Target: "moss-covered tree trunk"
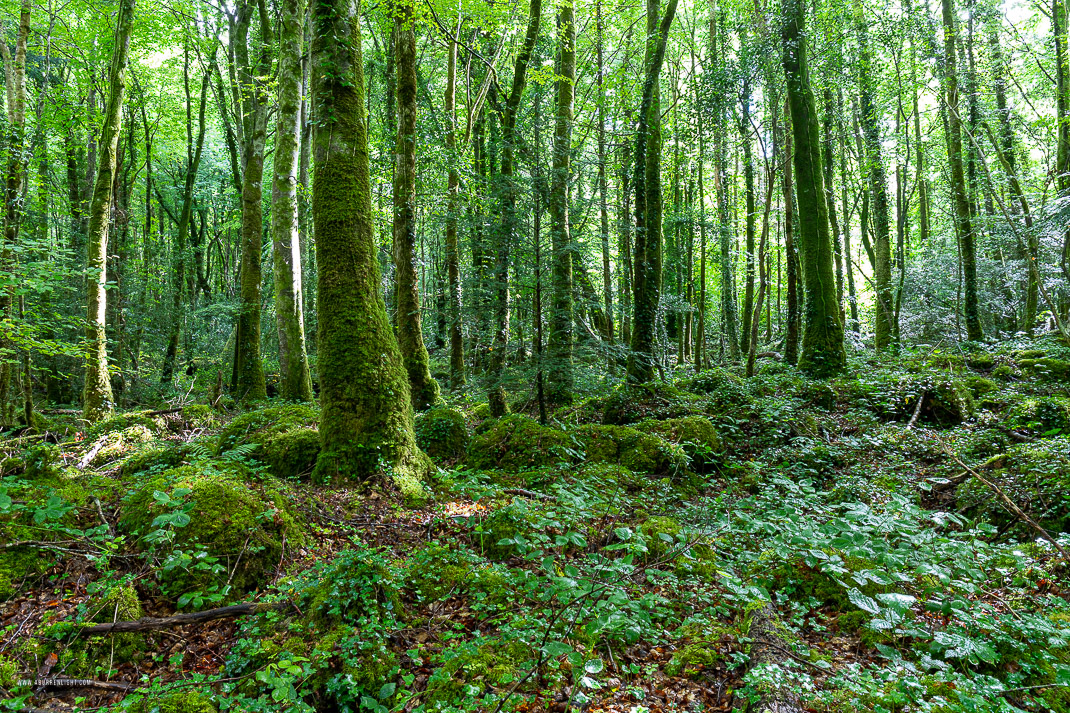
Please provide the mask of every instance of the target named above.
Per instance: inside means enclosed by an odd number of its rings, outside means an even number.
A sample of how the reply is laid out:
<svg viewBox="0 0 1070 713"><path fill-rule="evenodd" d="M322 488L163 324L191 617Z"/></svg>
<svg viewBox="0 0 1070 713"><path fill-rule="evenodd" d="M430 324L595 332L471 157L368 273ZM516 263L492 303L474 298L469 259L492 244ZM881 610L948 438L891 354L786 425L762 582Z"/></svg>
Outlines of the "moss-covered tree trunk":
<svg viewBox="0 0 1070 713"><path fill-rule="evenodd" d="M799 248L796 242L795 220L794 173L791 162L794 155L791 127L790 105L786 102L783 107L785 123L783 132L784 162L781 184L781 188L784 216L783 224L786 290L785 299L786 313L784 358L787 363L794 365L798 363L799 336L800 332L799 283ZM781 107L777 100L777 94L771 94L770 113L773 118L773 134L780 136L778 117Z"/></svg>
<svg viewBox="0 0 1070 713"><path fill-rule="evenodd" d="M491 414L498 418L507 412L506 396L503 383L504 369L508 346L510 295L508 273L510 265L511 248L515 241L516 207L518 189L514 181L516 116L527 80L527 70L538 35L541 20L542 0L530 0L528 23L523 45L515 61L513 78L509 94L501 111L501 162L500 166L501 196L501 219L494 229L496 254L493 266L495 332L488 360L488 398Z"/></svg>
<svg viewBox="0 0 1070 713"><path fill-rule="evenodd" d="M656 327L660 295L662 267L661 251L660 112L657 86L670 27L675 16L678 0L669 1L659 27L658 18L659 0L647 0L647 41L645 65L646 69L635 142L633 173L633 187L635 199L634 276L633 284L634 326L627 368L628 380L635 383L645 383L654 379L656 365Z"/></svg>
<svg viewBox="0 0 1070 713"><path fill-rule="evenodd" d="M21 5L14 58L10 57L5 40L2 40L7 98L7 130L0 147L8 156L4 188L5 207L0 260L0 273L5 277L12 272L16 245L23 213L28 153L26 122L26 64L27 44L30 31L31 4L25 0ZM5 357L0 365L0 424L9 423L9 397L14 363ZM10 319L12 315L12 285L0 288L0 319ZM5 335L0 341L0 348L6 351L11 349L10 341Z"/></svg>
<svg viewBox="0 0 1070 713"><path fill-rule="evenodd" d="M798 205L798 230L803 266L803 280L805 295L804 329L799 365L801 370L814 376L825 376L842 371L845 366L844 336L837 303L831 241L820 151L820 129L815 100L809 81L805 27L805 7L801 0L785 0L782 29L783 61L786 76L794 146L793 160L797 183Z"/></svg>
<svg viewBox="0 0 1070 713"><path fill-rule="evenodd" d="M598 0L596 4L596 29L597 35L596 58L597 83L599 88L597 122L598 177L599 209L602 257L603 300L605 319L604 339L611 344L614 340L612 264L609 235L608 185L606 163L606 106L607 98L604 79L605 75L604 52L604 20L602 12L602 1ZM611 359L610 368L614 365Z"/></svg>
<svg viewBox="0 0 1070 713"><path fill-rule="evenodd" d="M121 125L121 113L126 84L126 74L130 39L133 24L134 0L120 0L119 11L116 22L112 57L108 75L108 93L101 132L99 158L89 216L87 268L89 275L89 286L87 294L87 349L83 401L83 415L86 420L95 421L111 412L115 408L108 370L106 327L106 261L118 142Z"/></svg>
<svg viewBox="0 0 1070 713"><path fill-rule="evenodd" d="M980 322L977 286L975 237L971 217L971 209L966 184L963 162L962 123L959 111L959 92L957 72L957 34L954 13L953 0L942 0L942 11L944 33L946 102L948 110L948 133L947 140L953 198L955 224L958 235L963 273L964 301L964 313L968 340L979 341L984 337Z"/></svg>
<svg viewBox="0 0 1070 713"><path fill-rule="evenodd" d="M855 0L854 7L854 18L859 50L859 60L858 65L862 128L865 153L861 158L866 164L865 174L868 178L872 206L873 250L873 281L875 292L875 347L878 352L890 347L896 333L894 301L891 273L892 268L889 220L889 204L886 172L882 156L879 117L873 90L872 63L867 26L861 3Z"/></svg>
<svg viewBox="0 0 1070 713"><path fill-rule="evenodd" d="M429 471L429 461L415 444L409 384L396 339L389 323L380 286L380 272L371 205L367 125L358 4L355 0L313 0L312 85L314 115L319 118L314 127L314 170L312 208L318 267L318 364L322 410L319 429L323 446L313 475L318 481L363 480L390 470L402 484L412 485Z"/></svg>
<svg viewBox="0 0 1070 713"><path fill-rule="evenodd" d="M397 337L405 368L409 378L412 403L417 410L427 410L439 400L439 385L430 374L428 353L423 339L415 257L416 231L416 40L412 4L407 0L401 0L394 7L395 56L397 97L397 117L393 190L393 253L396 279Z"/></svg>
<svg viewBox="0 0 1070 713"><path fill-rule="evenodd" d="M444 106L448 125L446 135L446 145L449 163L447 183L447 210L445 220L445 253L447 276L450 361L450 388L456 391L466 383L461 312L461 287L458 230L458 220L461 209L459 158L457 148L456 88L457 84L457 39L451 39L448 46L447 71L447 80L444 98ZM460 23L455 31L460 32Z"/></svg>
<svg viewBox="0 0 1070 713"><path fill-rule="evenodd" d="M304 12L302 0L282 0L280 4L277 119L273 166L271 212L276 322L279 345L280 383L279 396L294 401L312 401L313 393L307 355L303 313L302 262L297 203L299 118L302 77L301 64Z"/></svg>
<svg viewBox="0 0 1070 713"><path fill-rule="evenodd" d="M266 383L261 358L261 255L263 232L262 189L268 117L268 86L273 45L270 21L265 3L254 4L253 0L241 0L238 7L233 51L242 96L243 116L243 166L241 200L241 256L239 306L236 330L232 388L237 398L244 400L258 400L266 397ZM249 44L253 13L259 11L258 55L254 65L250 59Z"/></svg>
<svg viewBox="0 0 1070 713"><path fill-rule="evenodd" d="M710 42L711 60L718 82L714 97L717 103L715 113L714 178L717 206L723 330L730 360L739 359L741 349L734 284L731 225L730 219L731 205L728 192L727 168L728 142L725 98L728 87L723 78L727 72L726 61L720 49L716 18L711 8L711 31ZM750 122L751 98L749 77L744 76L740 93L740 120L738 126L743 147L743 163L745 190L745 224L747 246L753 246L755 225L754 172ZM746 33L740 36L741 50L741 61L746 62L750 58ZM743 331L744 345L750 332L745 321Z"/></svg>
<svg viewBox="0 0 1070 713"><path fill-rule="evenodd" d="M548 400L554 404L563 404L571 401L573 388L572 357L573 327L573 257L568 207L571 143L576 65L576 43L575 16L573 0L559 0L557 17L558 48L555 125L552 146L552 161L549 205L552 254L552 297L548 341Z"/></svg>

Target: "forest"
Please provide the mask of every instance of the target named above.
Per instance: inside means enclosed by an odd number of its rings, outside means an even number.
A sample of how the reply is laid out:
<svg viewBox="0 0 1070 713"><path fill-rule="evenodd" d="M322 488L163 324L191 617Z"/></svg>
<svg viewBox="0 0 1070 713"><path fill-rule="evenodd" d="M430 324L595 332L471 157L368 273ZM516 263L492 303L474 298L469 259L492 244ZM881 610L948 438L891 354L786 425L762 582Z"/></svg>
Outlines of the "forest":
<svg viewBox="0 0 1070 713"><path fill-rule="evenodd" d="M659 713L666 711L949 713L1070 713L1070 21L1065 0L413 0L0 0L0 174L4 199L0 253L0 712L259 713Z"/></svg>

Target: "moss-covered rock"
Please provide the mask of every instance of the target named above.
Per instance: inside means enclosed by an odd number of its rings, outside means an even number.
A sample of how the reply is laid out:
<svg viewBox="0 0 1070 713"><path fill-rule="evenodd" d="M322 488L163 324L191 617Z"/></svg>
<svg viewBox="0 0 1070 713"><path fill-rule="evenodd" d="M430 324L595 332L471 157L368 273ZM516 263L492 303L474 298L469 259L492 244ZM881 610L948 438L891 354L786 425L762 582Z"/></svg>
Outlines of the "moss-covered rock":
<svg viewBox="0 0 1070 713"><path fill-rule="evenodd" d="M963 381L975 399L983 397L999 390L999 385L992 380L987 378L975 375L965 376Z"/></svg>
<svg viewBox="0 0 1070 713"><path fill-rule="evenodd" d="M691 468L697 472L703 473L708 471L717 461L724 448L722 440L710 420L701 416L689 416L684 418L644 422L639 426L640 430L656 434L668 441L681 447L689 462Z"/></svg>
<svg viewBox="0 0 1070 713"><path fill-rule="evenodd" d="M966 356L966 363L970 368L978 370L990 370L995 364L995 357L991 354L983 352L976 352Z"/></svg>
<svg viewBox="0 0 1070 713"><path fill-rule="evenodd" d="M297 546L304 540L303 531L280 486L254 484L245 478L244 468L238 464L205 462L198 465L174 468L138 484L125 498L119 523L120 531L136 537L143 547L148 547L156 516L185 511L189 517L188 524L173 526L173 546L187 551L202 548L210 556L218 559L219 571L175 568L157 573L167 592L174 596L190 590L205 590L212 585L222 586L230 577L232 589L231 598L266 584L282 556L284 540L290 546Z"/></svg>
<svg viewBox="0 0 1070 713"><path fill-rule="evenodd" d="M646 541L647 559L656 560L665 557L678 546L678 539L683 530L679 521L670 517L654 516L648 518L640 525L639 529Z"/></svg>
<svg viewBox="0 0 1070 713"><path fill-rule="evenodd" d="M634 472L661 475L672 475L686 470L686 460L682 448L652 433L628 426L613 426L588 424L578 427L574 432L574 438L582 445L588 462L595 463L617 463Z"/></svg>
<svg viewBox="0 0 1070 713"><path fill-rule="evenodd" d="M272 474L281 479L293 479L312 472L320 451L320 441L317 429L319 411L312 406L301 404L288 404L248 412L232 420L220 434L218 440L217 453L223 453L244 445L251 446L250 456L264 463Z"/></svg>
<svg viewBox="0 0 1070 713"><path fill-rule="evenodd" d="M106 432L93 442L89 449L96 449L96 453L89 462L90 466L96 467L114 462L129 456L142 445L150 443L154 440L153 432L143 425L136 424L121 430Z"/></svg>
<svg viewBox="0 0 1070 713"><path fill-rule="evenodd" d="M135 427L141 427L147 430L151 435L157 435L164 431L165 425L164 420L158 416L149 416L146 410L145 412L136 412L118 413L102 420L87 429L85 433L85 442L92 443L106 434L121 431Z"/></svg>
<svg viewBox="0 0 1070 713"><path fill-rule="evenodd" d="M464 414L456 409L441 407L418 414L415 419L415 433L417 445L430 457L437 462L454 462L465 455L469 440Z"/></svg>
<svg viewBox="0 0 1070 713"><path fill-rule="evenodd" d="M61 470L60 459L62 454L58 445L47 443L34 445L26 450L23 458L24 466L24 475L28 480L49 479L57 477Z"/></svg>
<svg viewBox="0 0 1070 713"><path fill-rule="evenodd" d="M559 429L541 425L535 420L525 416L513 414L494 421L487 430L476 435L472 440L468 450L467 463L472 469L489 470L495 469L513 472L535 468L569 460L570 456L565 450L573 446L567 433Z"/></svg>
<svg viewBox="0 0 1070 713"><path fill-rule="evenodd" d="M48 563L40 550L27 547L17 547L0 551L0 601L7 601L22 592L27 582L32 581L44 571ZM7 533L0 526L0 539L7 539Z"/></svg>
<svg viewBox="0 0 1070 713"><path fill-rule="evenodd" d="M751 393L745 381L741 378L727 369L714 368L699 373L689 379L680 382L680 386L688 391L708 397L707 406L710 414L719 414L727 410L736 409L747 404L752 397Z"/></svg>
<svg viewBox="0 0 1070 713"><path fill-rule="evenodd" d="M918 420L928 425L945 428L959 424L973 416L975 405L973 394L965 380L940 372L918 375L905 375L880 371L843 384L850 398L864 405L883 418L894 420L908 420L912 417L919 398L924 398Z"/></svg>
<svg viewBox="0 0 1070 713"><path fill-rule="evenodd" d="M667 384L655 382L650 384L628 385L618 389L603 401L603 423L607 425L623 425L632 424L648 418L663 419L704 413L706 398Z"/></svg>
<svg viewBox="0 0 1070 713"><path fill-rule="evenodd" d="M437 709L448 709L452 705L470 704L489 689L496 689L514 682L519 678L518 670L521 664L533 657L531 649L525 644L496 637L482 638L461 642L442 651L439 657L441 664L433 673L428 682L425 699Z"/></svg>
<svg viewBox="0 0 1070 713"><path fill-rule="evenodd" d="M130 713L217 713L218 709L212 701L211 697L198 691L176 691L157 695L149 695L138 698L131 707L125 709Z"/></svg>
<svg viewBox="0 0 1070 713"><path fill-rule="evenodd" d="M1070 399L1056 396L1043 396L1039 397L1024 396L1015 399L1011 405L1008 416L1011 427L1038 433L1047 433L1065 431L1070 431Z"/></svg>
<svg viewBox="0 0 1070 713"><path fill-rule="evenodd" d="M194 447L192 443L185 443L175 444L161 441L140 449L124 460L120 471L123 477L127 478L137 474L155 470L157 472L178 466L190 457L191 451Z"/></svg>
<svg viewBox="0 0 1070 713"><path fill-rule="evenodd" d="M206 404L191 404L183 407L181 414L182 419L186 426L192 429L201 429L206 430L215 427L219 422L219 415L212 407Z"/></svg>
<svg viewBox="0 0 1070 713"><path fill-rule="evenodd" d="M1044 379L1062 382L1070 381L1070 362L1051 358L1040 358L1036 359L1021 359L1019 363L1022 369L1031 372Z"/></svg>

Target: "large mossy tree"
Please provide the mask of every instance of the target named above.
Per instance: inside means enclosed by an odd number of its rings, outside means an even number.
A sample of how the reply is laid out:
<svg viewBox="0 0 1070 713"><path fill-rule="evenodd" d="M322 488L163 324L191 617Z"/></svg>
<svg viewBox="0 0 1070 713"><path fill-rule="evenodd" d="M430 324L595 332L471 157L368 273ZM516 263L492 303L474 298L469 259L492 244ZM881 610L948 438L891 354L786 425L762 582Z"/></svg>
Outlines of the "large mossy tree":
<svg viewBox="0 0 1070 713"><path fill-rule="evenodd" d="M312 191L312 213L318 265L318 366L322 412L319 429L323 446L313 475L319 481L362 480L390 472L402 485L412 485L427 473L431 463L415 444L409 382L397 341L389 322L383 296L371 204L366 104L358 0L313 0L313 36L311 49L313 112L318 119L313 130L314 177Z"/></svg>

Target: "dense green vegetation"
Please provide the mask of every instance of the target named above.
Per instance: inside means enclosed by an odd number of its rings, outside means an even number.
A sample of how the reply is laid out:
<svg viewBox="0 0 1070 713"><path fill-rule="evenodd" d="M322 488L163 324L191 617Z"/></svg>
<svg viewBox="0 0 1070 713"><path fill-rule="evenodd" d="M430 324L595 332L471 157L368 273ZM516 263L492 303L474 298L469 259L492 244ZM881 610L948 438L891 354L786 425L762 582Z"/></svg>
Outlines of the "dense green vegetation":
<svg viewBox="0 0 1070 713"><path fill-rule="evenodd" d="M794 0L460 0L93 1L0 0L2 235L0 239L0 711L103 710L141 713L471 711L929 711L945 713L1070 710L1070 22L1065 2L811 3Z"/></svg>

